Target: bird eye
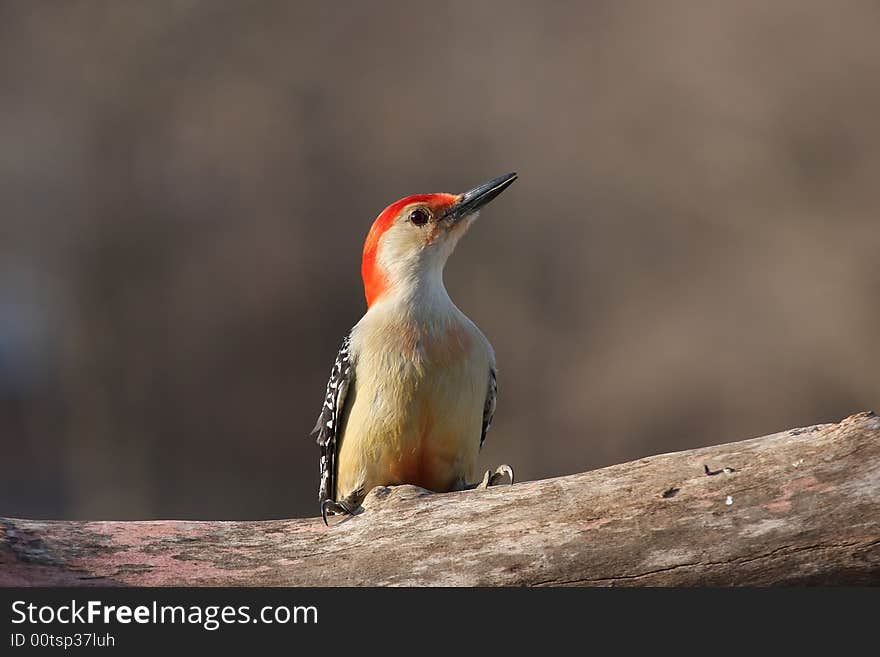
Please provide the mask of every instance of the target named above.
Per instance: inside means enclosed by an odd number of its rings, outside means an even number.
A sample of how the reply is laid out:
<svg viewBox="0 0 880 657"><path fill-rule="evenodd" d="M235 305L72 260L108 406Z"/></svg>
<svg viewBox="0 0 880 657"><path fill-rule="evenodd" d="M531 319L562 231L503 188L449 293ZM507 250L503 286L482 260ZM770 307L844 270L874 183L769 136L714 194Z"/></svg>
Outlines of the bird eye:
<svg viewBox="0 0 880 657"><path fill-rule="evenodd" d="M409 216L409 220L416 226L424 226L429 220L429 214L426 210L421 208L417 208L412 211Z"/></svg>

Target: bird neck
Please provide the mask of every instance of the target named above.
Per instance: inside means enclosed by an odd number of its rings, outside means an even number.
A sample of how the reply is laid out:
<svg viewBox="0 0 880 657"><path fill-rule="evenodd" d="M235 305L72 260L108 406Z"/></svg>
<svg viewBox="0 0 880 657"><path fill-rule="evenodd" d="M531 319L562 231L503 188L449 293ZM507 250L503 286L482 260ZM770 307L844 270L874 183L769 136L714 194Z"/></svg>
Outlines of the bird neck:
<svg viewBox="0 0 880 657"><path fill-rule="evenodd" d="M453 316L457 309L450 297L444 283L442 263L400 279L369 308L393 313L399 320L421 324L432 324Z"/></svg>

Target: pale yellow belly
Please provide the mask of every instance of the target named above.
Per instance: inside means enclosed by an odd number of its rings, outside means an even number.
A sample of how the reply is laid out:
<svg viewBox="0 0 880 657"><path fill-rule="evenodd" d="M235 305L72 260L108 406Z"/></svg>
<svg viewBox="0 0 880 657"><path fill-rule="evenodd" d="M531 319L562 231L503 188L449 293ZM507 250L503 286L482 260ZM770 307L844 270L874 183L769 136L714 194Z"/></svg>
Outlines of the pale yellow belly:
<svg viewBox="0 0 880 657"><path fill-rule="evenodd" d="M436 492L453 490L475 481L484 407L488 384L489 359L464 357L435 366L387 361L359 366L350 404L342 428L338 460L337 500L360 488L365 494L375 486L383 485L414 484ZM375 365L380 375L372 375L370 365Z"/></svg>

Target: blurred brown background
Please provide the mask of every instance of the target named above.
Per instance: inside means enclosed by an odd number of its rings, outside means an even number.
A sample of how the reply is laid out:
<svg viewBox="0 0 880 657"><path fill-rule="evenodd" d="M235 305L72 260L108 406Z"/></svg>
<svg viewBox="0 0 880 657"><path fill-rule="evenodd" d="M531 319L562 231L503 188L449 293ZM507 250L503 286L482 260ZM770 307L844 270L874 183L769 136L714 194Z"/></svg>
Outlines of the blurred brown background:
<svg viewBox="0 0 880 657"><path fill-rule="evenodd" d="M78 518L265 518L316 514L317 449L309 437L339 340L365 309L358 271L361 243L373 218L387 203L412 192L458 191L511 169L520 180L485 213L451 259L446 278L452 296L494 342L500 367L500 406L483 455L485 466L510 462L523 480L571 473L656 453L734 440L842 417L880 404L876 339L880 331L880 6L877 2L770 2L331 2L0 2L0 515Z"/></svg>

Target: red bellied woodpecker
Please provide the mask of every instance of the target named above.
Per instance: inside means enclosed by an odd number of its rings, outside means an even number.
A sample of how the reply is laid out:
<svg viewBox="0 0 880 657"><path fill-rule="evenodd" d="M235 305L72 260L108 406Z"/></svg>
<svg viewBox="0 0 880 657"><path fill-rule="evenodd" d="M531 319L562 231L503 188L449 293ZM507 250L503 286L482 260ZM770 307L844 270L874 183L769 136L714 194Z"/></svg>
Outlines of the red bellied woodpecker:
<svg viewBox="0 0 880 657"><path fill-rule="evenodd" d="M344 339L330 376L323 405L313 432L321 449L319 501L325 524L328 514L351 514L374 486L413 484L439 493L473 487L479 453L495 411L497 392L494 349L480 330L451 300L443 282L444 265L457 243L476 218L481 208L514 182L518 175L511 172L461 194L436 193L408 196L388 206L375 220L364 244L361 270L368 310ZM481 486L492 485L507 475L513 481L512 468L504 465L485 474Z"/></svg>

